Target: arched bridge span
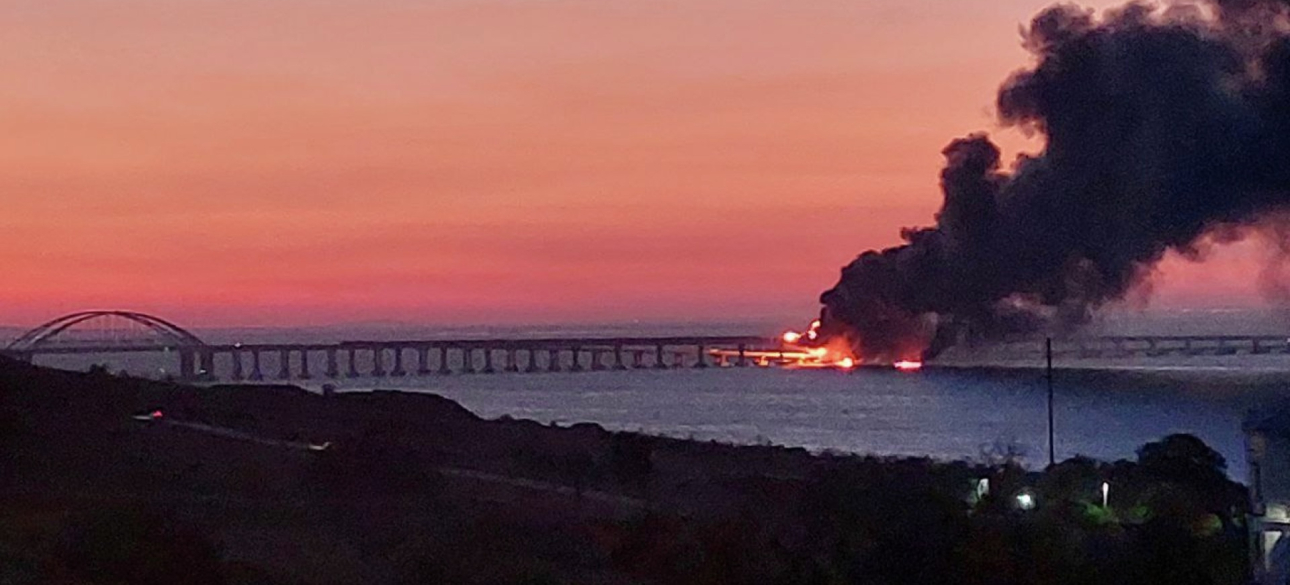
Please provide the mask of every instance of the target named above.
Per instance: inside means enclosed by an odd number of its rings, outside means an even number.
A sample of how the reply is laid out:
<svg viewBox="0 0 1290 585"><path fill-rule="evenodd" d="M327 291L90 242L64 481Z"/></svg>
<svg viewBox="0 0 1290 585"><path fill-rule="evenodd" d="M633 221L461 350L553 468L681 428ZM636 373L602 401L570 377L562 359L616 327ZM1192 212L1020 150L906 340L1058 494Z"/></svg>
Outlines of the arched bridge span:
<svg viewBox="0 0 1290 585"><path fill-rule="evenodd" d="M138 312L119 310L98 310L71 313L46 322L28 331L6 346L7 351L28 352L55 344L60 336L74 327L80 326L96 321L110 322L120 320L124 322L136 324L155 335L156 339L149 346L185 348L202 347L206 345L201 339L178 325L159 317ZM120 343L106 340L83 344L88 346L105 345L103 346L120 345Z"/></svg>

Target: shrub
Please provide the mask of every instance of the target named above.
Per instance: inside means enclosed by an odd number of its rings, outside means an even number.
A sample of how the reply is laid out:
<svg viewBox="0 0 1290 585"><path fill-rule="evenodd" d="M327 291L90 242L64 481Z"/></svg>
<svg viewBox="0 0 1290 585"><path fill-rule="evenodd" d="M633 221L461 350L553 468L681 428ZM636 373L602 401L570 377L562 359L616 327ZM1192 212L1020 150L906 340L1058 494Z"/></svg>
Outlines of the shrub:
<svg viewBox="0 0 1290 585"><path fill-rule="evenodd" d="M219 552L199 528L180 521L172 515L132 508L113 508L74 515L65 526L55 553L55 562L68 572L89 582L104 583L127 583L141 585L171 585L177 583L200 585L214 585L224 583Z"/></svg>

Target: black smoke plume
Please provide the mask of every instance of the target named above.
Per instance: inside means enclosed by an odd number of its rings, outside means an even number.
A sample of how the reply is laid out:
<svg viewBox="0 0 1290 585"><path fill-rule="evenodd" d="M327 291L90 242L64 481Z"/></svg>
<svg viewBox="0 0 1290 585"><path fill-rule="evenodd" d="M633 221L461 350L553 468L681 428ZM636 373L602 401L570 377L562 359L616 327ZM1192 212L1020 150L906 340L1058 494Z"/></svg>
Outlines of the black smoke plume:
<svg viewBox="0 0 1290 585"><path fill-rule="evenodd" d="M903 230L904 245L863 253L843 269L839 284L821 295L824 337L845 337L864 359L893 360L933 353L965 336L988 338L1015 332L1064 330L1086 321L1096 308L1122 297L1149 278L1154 265L1171 249L1195 258L1206 245L1258 233L1276 242L1275 249L1290 250L1286 220L1290 195L1290 1L1222 0L1213 3L1158 6L1135 3L1099 15L1074 5L1055 5L1036 15L1021 36L1035 63L1006 79L996 98L1002 123L1040 134L1047 140L1043 152L1002 168L999 149L982 134L954 140L943 151L947 163L940 177L945 199L932 227ZM1289 290L1272 282L1267 290Z"/></svg>

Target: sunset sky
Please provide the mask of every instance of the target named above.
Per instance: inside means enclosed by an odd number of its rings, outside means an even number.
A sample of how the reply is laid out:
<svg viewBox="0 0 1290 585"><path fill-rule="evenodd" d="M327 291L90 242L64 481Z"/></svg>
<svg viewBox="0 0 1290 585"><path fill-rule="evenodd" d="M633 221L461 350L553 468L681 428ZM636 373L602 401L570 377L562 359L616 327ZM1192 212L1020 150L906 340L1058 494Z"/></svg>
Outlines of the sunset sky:
<svg viewBox="0 0 1290 585"><path fill-rule="evenodd" d="M5 0L0 12L0 194L5 204L0 219L0 323L29 324L79 308L135 308L190 325L281 325L378 320L455 324L769 319L808 320L841 266L865 248L895 244L899 227L928 223L939 202L940 149L953 137L988 130L1012 153L1039 145L994 123L993 93L1007 73L1027 64L1017 27L1044 5L1029 1L903 0ZM1223 252L1204 269L1170 262L1157 285L1158 305L1256 303L1253 248Z"/></svg>

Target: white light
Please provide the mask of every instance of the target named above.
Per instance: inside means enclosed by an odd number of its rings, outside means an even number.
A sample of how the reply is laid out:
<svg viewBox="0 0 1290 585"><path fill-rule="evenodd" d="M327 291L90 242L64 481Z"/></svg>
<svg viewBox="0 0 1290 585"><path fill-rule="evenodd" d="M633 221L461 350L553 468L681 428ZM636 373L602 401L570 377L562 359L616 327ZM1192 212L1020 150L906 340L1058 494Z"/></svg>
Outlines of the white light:
<svg viewBox="0 0 1290 585"><path fill-rule="evenodd" d="M1030 493L1024 492L1017 495L1016 498L1017 503L1020 509L1025 510L1029 510L1035 508L1035 501L1033 496Z"/></svg>
<svg viewBox="0 0 1290 585"><path fill-rule="evenodd" d="M1109 485L1108 481L1101 484L1102 502L1103 508L1108 508Z"/></svg>

